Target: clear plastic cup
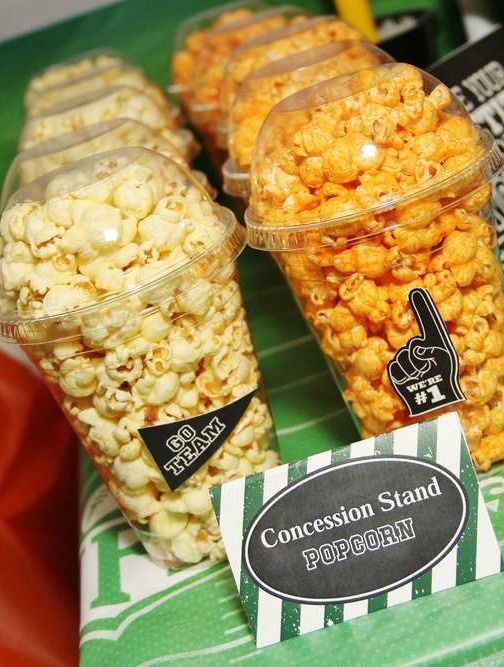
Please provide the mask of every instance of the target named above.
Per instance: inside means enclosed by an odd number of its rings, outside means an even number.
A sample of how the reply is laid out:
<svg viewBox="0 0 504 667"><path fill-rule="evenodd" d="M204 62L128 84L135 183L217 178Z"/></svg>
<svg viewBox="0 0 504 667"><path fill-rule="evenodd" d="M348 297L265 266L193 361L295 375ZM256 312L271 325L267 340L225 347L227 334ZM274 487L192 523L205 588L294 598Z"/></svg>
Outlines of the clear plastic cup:
<svg viewBox="0 0 504 667"><path fill-rule="evenodd" d="M249 243L257 248L273 251L336 376L345 397L364 435L376 435L437 414L442 410L456 409L462 420L476 465L483 470L504 456L504 302L501 269L492 222L490 178L502 167L502 158L492 136L477 129L450 90L433 77L409 65L388 64L319 83L282 101L271 111L259 134L251 170L251 203L246 215Z"/></svg>
<svg viewBox="0 0 504 667"><path fill-rule="evenodd" d="M303 20L306 16L306 11L292 5L286 5L271 8L261 12L256 13L241 21L231 23L213 30L207 34L198 59L189 108L189 116L196 127L207 137L216 142L218 124L221 118L220 107L220 93L228 59L236 48L248 40L278 29L298 20Z"/></svg>
<svg viewBox="0 0 504 667"><path fill-rule="evenodd" d="M158 131L131 119L116 118L109 121L93 124L76 131L64 134L19 153L11 164L4 180L0 205L1 211L12 194L25 184L61 167L94 154L128 146L141 146L157 152L186 167L199 146L191 132L185 129L173 130L173 142L161 135ZM198 171L198 179L210 189L208 181L203 173Z"/></svg>
<svg viewBox="0 0 504 667"><path fill-rule="evenodd" d="M236 274L236 259L244 245L244 231L229 210L219 207L183 167L145 148L127 148L91 156L33 181L12 196L0 222L3 249L1 261L0 336L21 345L38 368L131 525L155 560L171 567L225 556L208 492L210 486L277 464L277 452L268 448L275 443L270 413L259 387L260 378ZM192 419L231 404L244 397L251 399L238 415L236 427L212 456L176 489L171 490L138 429Z"/></svg>
<svg viewBox="0 0 504 667"><path fill-rule="evenodd" d="M228 147L230 156L223 167L224 190L229 194L245 198L250 195L249 172L254 146L261 127L269 111L283 99L305 88L327 79L393 60L390 56L368 42L352 40L343 40L308 49L272 62L252 72L239 87L229 118Z"/></svg>
<svg viewBox="0 0 504 667"><path fill-rule="evenodd" d="M36 99L39 95L47 89L57 86L70 83L74 80L91 74L95 70L117 65L129 65L128 61L117 51L110 49L94 49L76 55L62 62L49 66L30 80L25 97L25 104L28 109L32 101Z"/></svg>
<svg viewBox="0 0 504 667"><path fill-rule="evenodd" d="M213 30L249 18L252 14L266 9L267 5L260 1L239 0L238 2L226 3L193 15L181 23L175 35L171 67L172 73L172 82L168 87L169 92L177 97L187 106L190 101L190 92L193 88L194 78L198 65L198 61L207 35Z"/></svg>
<svg viewBox="0 0 504 667"><path fill-rule="evenodd" d="M61 83L51 87L47 87L39 92L27 95L26 102L29 115L46 112L52 108L82 95L96 92L106 87L121 85L139 89L147 92L161 105L165 103L165 97L160 88L148 80L139 68L122 63L96 68L80 77L74 78L68 82Z"/></svg>
<svg viewBox="0 0 504 667"><path fill-rule="evenodd" d="M26 150L40 143L45 142L60 135L80 129L96 123L118 118L125 118L138 121L158 131L170 141L174 142L174 132L177 128L171 108L166 100L163 105L155 101L149 94L137 89L125 86L113 86L96 92L85 94L54 107L48 112L34 115L28 118L22 133L20 145L21 150Z"/></svg>

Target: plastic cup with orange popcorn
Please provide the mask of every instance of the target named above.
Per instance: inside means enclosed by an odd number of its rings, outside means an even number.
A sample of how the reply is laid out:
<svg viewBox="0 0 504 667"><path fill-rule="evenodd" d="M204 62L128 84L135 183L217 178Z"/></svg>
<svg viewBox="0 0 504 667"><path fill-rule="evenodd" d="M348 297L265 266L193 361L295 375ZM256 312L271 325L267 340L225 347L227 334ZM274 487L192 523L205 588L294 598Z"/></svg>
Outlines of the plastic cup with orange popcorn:
<svg viewBox="0 0 504 667"><path fill-rule="evenodd" d="M308 49L272 62L254 71L248 75L239 88L231 110L228 124L227 141L230 156L223 166L224 189L228 194L248 198L250 193L249 172L255 143L261 127L270 110L283 99L309 86L327 79L393 60L390 56L368 42L352 40L343 40Z"/></svg>
<svg viewBox="0 0 504 667"><path fill-rule="evenodd" d="M259 134L251 170L251 203L246 215L250 244L273 252L328 360L335 369L345 397L365 436L381 433L454 409L461 417L475 463L482 470L504 457L504 304L501 269L492 219L490 178L502 167L502 158L491 135L476 128L448 88L434 78L407 64L387 64L317 84L282 101L271 111Z"/></svg>

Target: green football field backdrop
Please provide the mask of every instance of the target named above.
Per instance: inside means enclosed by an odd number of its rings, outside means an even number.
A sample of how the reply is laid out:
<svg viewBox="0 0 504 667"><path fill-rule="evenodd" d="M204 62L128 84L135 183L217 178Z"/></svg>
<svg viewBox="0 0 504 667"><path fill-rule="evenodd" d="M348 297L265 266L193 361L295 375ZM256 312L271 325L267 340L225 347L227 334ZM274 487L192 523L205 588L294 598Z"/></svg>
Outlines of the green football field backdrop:
<svg viewBox="0 0 504 667"><path fill-rule="evenodd" d="M82 546L82 642L81 663L83 667L148 667L156 665L258 665L262 666L325 665L459 665L491 657L495 665L504 663L504 635L504 577L495 577L388 610L257 652L247 629L227 565L201 566L171 576L151 565L88 463L84 467ZM355 430L316 345L300 317L283 279L268 255L247 250L240 261L242 282L253 334L281 445L290 460L355 440ZM2 103L0 107L0 176L14 156L23 120L22 95L29 78L45 66L87 49L105 46L117 48L160 84L168 82L170 48L177 24L190 14L213 5L213 0L130 0L0 45ZM500 495L504 493L504 468L484 476L484 490L500 540L504 540L504 507ZM322 0L295 0L318 13L330 11L331 4Z"/></svg>

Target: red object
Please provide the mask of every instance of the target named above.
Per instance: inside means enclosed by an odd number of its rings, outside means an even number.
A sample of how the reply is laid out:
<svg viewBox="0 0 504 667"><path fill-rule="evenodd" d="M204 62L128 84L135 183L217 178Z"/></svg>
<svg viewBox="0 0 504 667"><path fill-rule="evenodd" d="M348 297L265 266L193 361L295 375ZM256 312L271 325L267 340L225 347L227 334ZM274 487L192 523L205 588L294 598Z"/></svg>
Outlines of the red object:
<svg viewBox="0 0 504 667"><path fill-rule="evenodd" d="M78 664L78 473L77 466L78 450L70 427L49 392L31 370L0 352L0 661L0 665L11 667L71 667Z"/></svg>

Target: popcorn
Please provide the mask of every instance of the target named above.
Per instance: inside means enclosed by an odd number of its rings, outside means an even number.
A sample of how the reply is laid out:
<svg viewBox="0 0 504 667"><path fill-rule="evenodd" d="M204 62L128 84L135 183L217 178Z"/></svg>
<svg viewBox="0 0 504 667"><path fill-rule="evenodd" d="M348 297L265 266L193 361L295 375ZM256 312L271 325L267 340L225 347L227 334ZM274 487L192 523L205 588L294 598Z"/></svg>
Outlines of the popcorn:
<svg viewBox="0 0 504 667"><path fill-rule="evenodd" d="M30 100L35 98L42 92L52 87L66 84L103 68L115 66L124 66L125 62L121 56L115 52L107 50L96 50L81 54L62 63L50 66L37 76L32 78L28 86L26 100L28 105Z"/></svg>
<svg viewBox="0 0 504 667"><path fill-rule="evenodd" d="M176 128L169 105L166 101L161 102L154 99L148 94L139 89L125 86L114 86L76 97L50 109L44 113L31 116L27 121L21 137L21 149L25 150L63 134L112 119L123 118L135 120L153 129L170 141L174 139Z"/></svg>
<svg viewBox="0 0 504 667"><path fill-rule="evenodd" d="M182 86L184 103L189 107L192 119L196 126L211 136L215 135L219 118L219 97L227 61L232 52L241 44L255 37L280 28L292 21L303 20L304 16L300 11L287 7L282 10L274 8L253 14L247 19L224 23L193 39L189 49L194 51L194 55L176 54L174 62L174 82ZM182 67L195 64L194 71L189 80L181 73ZM193 83L188 87L188 80Z"/></svg>
<svg viewBox="0 0 504 667"><path fill-rule="evenodd" d="M13 197L0 222L0 233L5 244L0 269L10 280L3 280L4 305L14 321L30 324L21 338L31 358L36 362L123 511L149 548L171 566L225 557L207 489L212 485L277 464L278 457L267 454L272 425L268 409L261 396L255 394L234 432L205 465L172 493L137 432L140 428L202 415L258 388L259 374L234 269L234 260L241 247L243 233L232 218L209 200L204 190L181 167L146 149L132 148L91 157L32 182ZM56 254L48 258L39 251L54 246ZM61 271L52 266L54 256L64 263ZM230 443L236 436L239 447Z"/></svg>
<svg viewBox="0 0 504 667"><path fill-rule="evenodd" d="M123 63L94 68L85 75L71 78L70 81L47 87L40 91L29 90L25 100L27 110L29 115L47 112L52 108L84 94L93 93L107 87L121 85L147 91L159 104L163 104L164 100L162 91L148 80L138 68Z"/></svg>
<svg viewBox="0 0 504 667"><path fill-rule="evenodd" d="M252 16L253 10L247 7L235 8L227 10L225 6L220 8L215 17L215 21L203 21L203 24L208 23L203 30L191 30L191 25L195 27L198 23L198 15L193 17L180 26L176 39L180 42L180 36L187 37L173 55L172 66L172 73L175 84L183 101L187 104L189 99L189 91L193 85L198 67L200 55L206 39L211 31L248 19Z"/></svg>
<svg viewBox="0 0 504 667"><path fill-rule="evenodd" d="M228 141L231 156L236 162L239 169L245 170L249 168L256 139L263 122L271 108L277 103L294 93L317 82L378 64L389 59L384 53L364 42L358 42L362 37L358 31L335 17L325 16L297 22L293 25L247 42L234 51L228 63L221 93L221 104L224 117L229 119L230 136Z"/></svg>
<svg viewBox="0 0 504 667"><path fill-rule="evenodd" d="M276 257L328 357L334 363L345 387L344 395L361 425L364 436L390 431L413 421L389 380L386 366L399 349L420 333L407 297L413 288L426 288L433 298L460 358L459 380L467 400L457 404L475 463L483 470L504 457L501 425L504 421L504 301L502 279L488 208L490 192L486 174L501 163L488 139L475 128L444 86L409 65L389 64L320 83L280 102L270 113L260 133L252 167L252 198L246 216L251 244L277 250Z"/></svg>

